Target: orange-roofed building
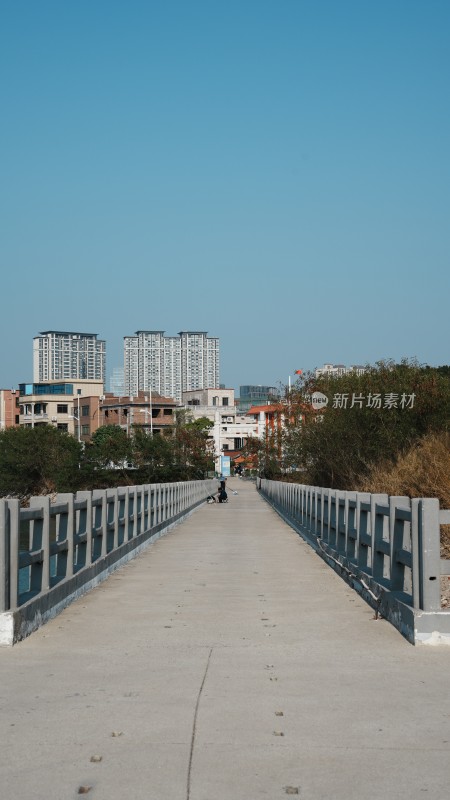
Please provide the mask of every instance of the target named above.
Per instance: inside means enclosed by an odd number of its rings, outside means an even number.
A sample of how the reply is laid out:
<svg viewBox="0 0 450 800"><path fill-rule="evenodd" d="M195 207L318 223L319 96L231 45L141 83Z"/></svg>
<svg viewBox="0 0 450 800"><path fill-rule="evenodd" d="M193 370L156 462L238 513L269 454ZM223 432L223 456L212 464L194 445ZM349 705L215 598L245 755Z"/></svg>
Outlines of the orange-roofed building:
<svg viewBox="0 0 450 800"><path fill-rule="evenodd" d="M253 418L254 422L254 428L257 433L258 438L263 439L267 438L270 434L274 435L277 431L281 431L282 426L286 409L280 402L276 404L269 404L257 406L252 406L247 412L246 416Z"/></svg>

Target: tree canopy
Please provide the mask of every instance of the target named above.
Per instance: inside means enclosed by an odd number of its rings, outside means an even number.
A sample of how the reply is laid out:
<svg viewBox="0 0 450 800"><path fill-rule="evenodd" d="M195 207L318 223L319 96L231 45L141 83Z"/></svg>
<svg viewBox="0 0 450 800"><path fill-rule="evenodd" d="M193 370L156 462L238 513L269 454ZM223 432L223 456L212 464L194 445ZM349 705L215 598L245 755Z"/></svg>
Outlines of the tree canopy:
<svg viewBox="0 0 450 800"><path fill-rule="evenodd" d="M268 426L264 440L249 440L244 451L263 476L334 488L350 489L363 485L365 478L380 464L386 469L427 436L447 436L450 419L450 369L443 366L435 368L421 365L415 360L404 359L400 362L382 361L372 366L368 365L361 375L356 370L338 377L319 376L309 373L302 375L293 387L285 387L283 399L278 405L278 412L283 418L282 430Z"/></svg>
<svg viewBox="0 0 450 800"><path fill-rule="evenodd" d="M62 491L101 488L119 485L178 481L203 478L214 469L214 454L210 430L212 423L205 418L194 421L189 414L180 414L174 427L168 428L167 433L151 435L139 426L133 426L128 437L126 430L117 425L104 425L93 434L91 442L82 445L72 436L49 425L40 425L30 428L22 426L6 429L0 432L0 496L27 496Z"/></svg>
<svg viewBox="0 0 450 800"><path fill-rule="evenodd" d="M0 494L19 496L46 493L66 490L76 484L82 456L82 447L75 438L66 433L47 425L38 425L34 428L20 427L8 428L0 432Z"/></svg>
<svg viewBox="0 0 450 800"><path fill-rule="evenodd" d="M305 375L287 395L288 412L283 451L285 468L303 473L307 483L338 488L350 488L356 479L367 474L377 462L389 460L393 461L426 434L448 431L450 416L450 376L441 368L425 368L414 361L405 360L398 364L392 361L380 362L360 375L354 372L338 377ZM328 399L323 409L314 410L311 403L314 392L320 392Z"/></svg>

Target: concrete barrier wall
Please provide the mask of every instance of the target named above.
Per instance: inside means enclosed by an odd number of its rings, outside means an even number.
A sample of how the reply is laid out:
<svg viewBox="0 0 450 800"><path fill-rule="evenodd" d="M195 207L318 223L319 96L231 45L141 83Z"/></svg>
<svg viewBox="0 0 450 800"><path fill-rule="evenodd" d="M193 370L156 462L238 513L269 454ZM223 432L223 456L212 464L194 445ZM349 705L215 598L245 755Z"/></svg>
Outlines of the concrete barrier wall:
<svg viewBox="0 0 450 800"><path fill-rule="evenodd" d="M417 644L450 644L450 612L441 608L440 577L450 575L450 562L440 559L440 525L450 523L450 511L439 509L439 500L423 498L390 497L386 495L341 491L290 483L258 479L257 486L261 493L290 525L310 543L327 563L331 566L371 604L377 615L381 615L395 625L408 640Z"/></svg>
<svg viewBox="0 0 450 800"><path fill-rule="evenodd" d="M82 594L97 585L116 569L136 555L203 503L208 495L216 490L216 480L165 483L58 495L51 501L50 497L32 497L28 508L20 508L19 500L0 500L0 645L10 645L28 635Z"/></svg>

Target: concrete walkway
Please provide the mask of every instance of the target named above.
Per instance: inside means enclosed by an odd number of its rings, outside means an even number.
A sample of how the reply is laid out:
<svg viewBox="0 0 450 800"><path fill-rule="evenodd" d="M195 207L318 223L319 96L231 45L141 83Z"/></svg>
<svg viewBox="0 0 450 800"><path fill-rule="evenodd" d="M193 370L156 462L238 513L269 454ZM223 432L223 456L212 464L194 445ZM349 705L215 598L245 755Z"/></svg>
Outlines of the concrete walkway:
<svg viewBox="0 0 450 800"><path fill-rule="evenodd" d="M444 800L450 792L450 651L446 648L413 648L386 621L373 621L373 611L341 581L257 494L254 485L235 479L229 481L229 504L205 506L104 583L13 649L0 649L1 738L0 797L18 800L65 800L87 793L92 800L274 800L296 794L303 800Z"/></svg>

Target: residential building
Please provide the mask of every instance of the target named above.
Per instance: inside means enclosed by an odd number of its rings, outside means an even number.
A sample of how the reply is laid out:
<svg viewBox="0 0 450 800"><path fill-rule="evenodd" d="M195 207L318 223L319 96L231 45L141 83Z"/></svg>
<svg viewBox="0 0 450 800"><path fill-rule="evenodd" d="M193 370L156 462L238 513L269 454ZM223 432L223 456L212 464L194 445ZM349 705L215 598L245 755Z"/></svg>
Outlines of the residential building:
<svg viewBox="0 0 450 800"><path fill-rule="evenodd" d="M275 403L251 407L246 415L254 427L254 433L260 440L270 444L277 449L280 459L283 451L283 434L287 424L298 426L303 426L313 420L317 421L322 417L311 410L310 404L303 401L292 403L289 396Z"/></svg>
<svg viewBox="0 0 450 800"><path fill-rule="evenodd" d="M240 391L239 398L237 402L238 406L241 411L248 411L251 406L256 405L261 405L273 401L279 397L279 391L276 387L260 385L245 385L240 387Z"/></svg>
<svg viewBox="0 0 450 800"><path fill-rule="evenodd" d="M103 382L78 381L76 382L53 382L33 384L20 384L18 404L20 412L19 417L20 424L29 427L45 424L51 425L74 436L80 441L87 442L99 427L106 425L118 425L130 435L134 426L140 426L155 436L174 424L174 410L177 404L172 398L163 397L155 393L148 394L140 393L135 397L117 397L110 393L103 394Z"/></svg>
<svg viewBox="0 0 450 800"><path fill-rule="evenodd" d="M19 395L17 390L13 389L2 389L0 392L0 430L19 425Z"/></svg>
<svg viewBox="0 0 450 800"><path fill-rule="evenodd" d="M213 388L219 385L219 338L208 337L207 332L191 331L182 331L176 336L165 336L164 331L137 331L134 336L124 336L124 382L126 395L135 396L139 391L148 392L156 392L167 397L172 397L180 403L183 391L206 388Z"/></svg>
<svg viewBox="0 0 450 800"><path fill-rule="evenodd" d="M114 367L111 374L110 381L110 391L114 396L121 397L125 395L124 368L122 367Z"/></svg>
<svg viewBox="0 0 450 800"><path fill-rule="evenodd" d="M183 392L183 403L185 407L192 415L196 419L204 417L214 423L210 434L214 444L216 470L220 472L220 456L229 455L233 458L240 452L245 445L249 437L257 435L257 427L252 419L250 419L235 406L234 389L213 389L194 390Z"/></svg>
<svg viewBox="0 0 450 800"><path fill-rule="evenodd" d="M175 424L175 417L174 412L177 405L173 398L165 397L153 392L149 393L138 392L136 396L117 397L108 392L102 400L99 406L99 425L118 425L130 435L134 426L138 426L144 429L151 435L158 435L168 429Z"/></svg>
<svg viewBox="0 0 450 800"><path fill-rule="evenodd" d="M277 403L273 404L266 404L258 406L254 406L249 409L246 415L251 422L254 430L255 436L262 440L266 440L270 437L275 437L277 441L281 440L281 434L288 409L285 403Z"/></svg>
<svg viewBox="0 0 450 800"><path fill-rule="evenodd" d="M365 373L366 369L363 365L353 365L349 367L342 364L324 364L323 367L315 369L315 377L327 376L330 377L339 377L343 375L355 372L357 375L361 375Z"/></svg>
<svg viewBox="0 0 450 800"><path fill-rule="evenodd" d="M92 426L88 420L93 419L98 428L100 402L103 398L103 381L78 380L73 382L55 381L19 384L19 407L20 411L19 424L32 428L42 424L52 425L75 436L80 440L89 438Z"/></svg>
<svg viewBox="0 0 450 800"><path fill-rule="evenodd" d="M106 341L97 339L97 334L61 331L45 331L33 338L33 382L38 383L53 381L74 381L81 380L100 381L104 383L105 379L106 349Z"/></svg>

